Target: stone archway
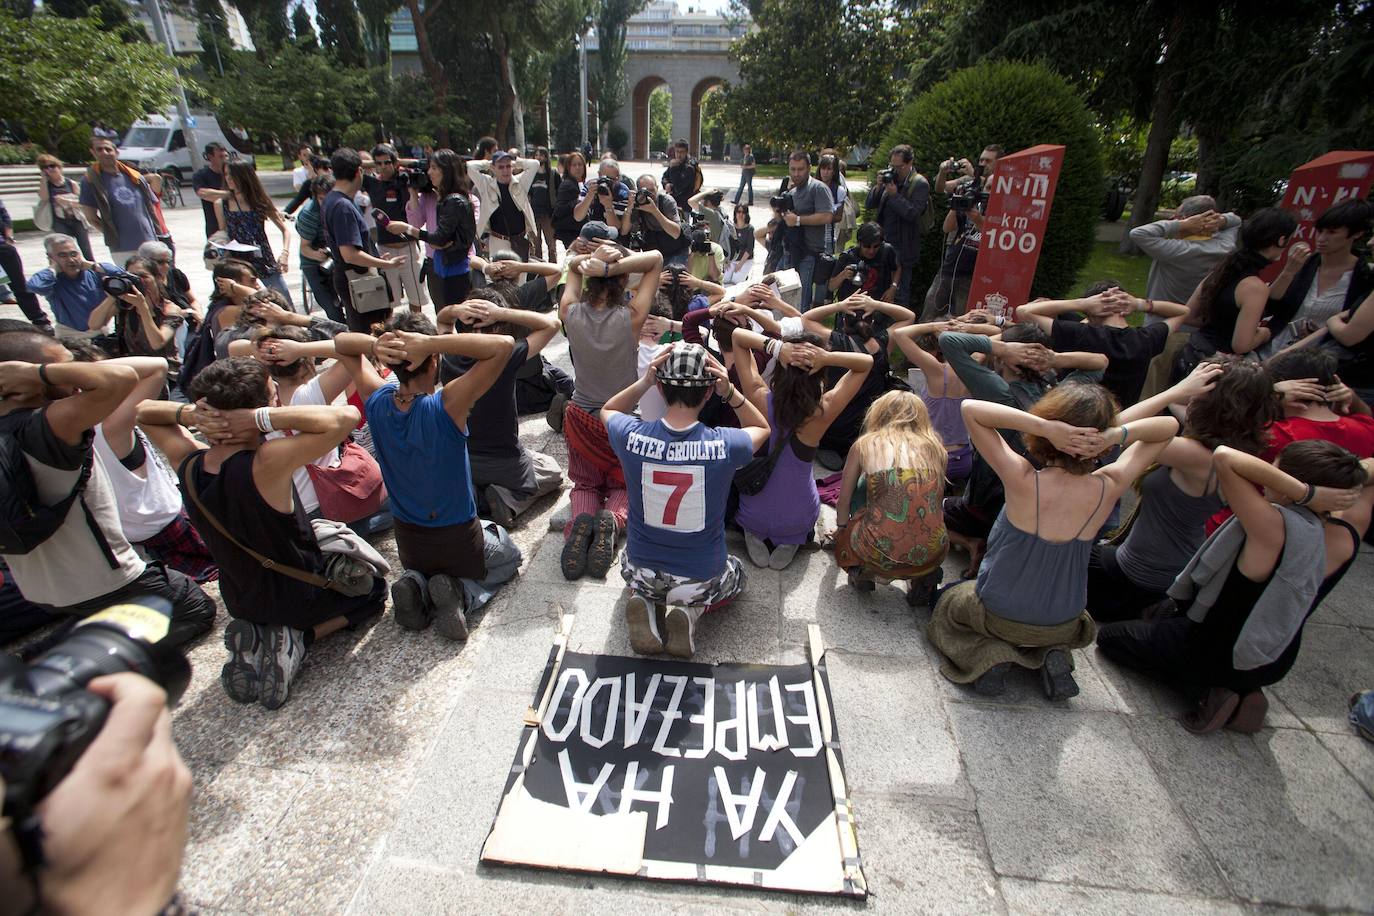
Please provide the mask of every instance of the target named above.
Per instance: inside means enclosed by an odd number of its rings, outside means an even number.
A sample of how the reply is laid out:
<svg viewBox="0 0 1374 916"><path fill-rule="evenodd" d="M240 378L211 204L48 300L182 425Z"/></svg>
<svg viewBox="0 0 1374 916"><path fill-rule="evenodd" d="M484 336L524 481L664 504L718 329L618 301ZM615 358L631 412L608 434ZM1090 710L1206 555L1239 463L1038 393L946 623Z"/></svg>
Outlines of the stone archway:
<svg viewBox="0 0 1374 916"><path fill-rule="evenodd" d="M656 75L643 77L635 86L632 94L631 117L630 158L636 160L645 160L649 158L650 128L650 110L649 99L653 92L660 87L666 87L671 91L668 81Z"/></svg>
<svg viewBox="0 0 1374 916"><path fill-rule="evenodd" d="M723 78L714 76L701 79L697 82L691 93L690 100L690 126L687 138L693 156L698 155L701 148L701 103L707 93L722 86L724 82Z"/></svg>

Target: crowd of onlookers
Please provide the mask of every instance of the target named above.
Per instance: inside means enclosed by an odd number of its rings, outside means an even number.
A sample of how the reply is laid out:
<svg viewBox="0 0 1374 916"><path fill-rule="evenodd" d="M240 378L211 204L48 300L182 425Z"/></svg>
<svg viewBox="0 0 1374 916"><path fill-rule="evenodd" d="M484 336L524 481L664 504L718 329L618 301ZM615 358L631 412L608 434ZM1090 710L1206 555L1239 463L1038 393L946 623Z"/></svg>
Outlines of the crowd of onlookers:
<svg viewBox="0 0 1374 916"><path fill-rule="evenodd" d="M44 157L48 266L25 277L12 246L0 246L15 298L29 320L0 327L0 433L21 452L39 500L71 507L53 533L29 552L6 554L0 630L7 637L144 592L170 604L169 641L181 645L210 629L217 607L201 586L215 577L228 617L223 686L233 700L280 707L313 641L376 622L389 601L396 624L466 639L469 618L523 562L507 531L541 498L572 484L559 566L568 579L619 572L629 590L624 620L635 651L690 657L703 620L747 589L749 566L783 570L803 551L830 549L855 590L901 579L911 606L929 609L928 635L947 678L995 695L1017 667L1033 671L1052 700L1076 695L1074 651L1095 642L1105 656L1179 688L1196 703L1183 724L1196 731L1261 728L1267 687L1293 667L1305 622L1352 564L1374 507L1374 275L1367 254L1374 204L1347 200L1320 214L1310 243L1296 240L1293 214L1269 207L1242 219L1200 196L1130 235L1153 262L1144 290L1103 278L1076 298L968 309L987 194L1000 148L920 174L910 146L898 145L861 202L834 151L792 153L765 226L751 225L756 162L746 146L738 189L711 189L681 142L662 173L627 178L610 155L591 166L582 152L524 158L484 137L470 157L443 148L404 158L394 146L298 152L297 198L280 210L251 168L212 143L192 183L204 211L205 240L171 239L154 177L121 164L113 141L98 136L80 182ZM948 209L937 275L917 284L921 243L932 238L932 199L956 196L973 204ZM566 462L530 450L519 438L519 416L538 411L566 438ZM214 287L194 290L174 258L205 257ZM968 556L961 580L946 583L942 567L952 546ZM563 373L542 352L562 334L574 372ZM393 570L369 540L392 531L401 568ZM89 234L100 229L112 261L96 261ZM835 505L836 529L818 531L822 502ZM727 530L743 535L743 558L727 549Z"/></svg>

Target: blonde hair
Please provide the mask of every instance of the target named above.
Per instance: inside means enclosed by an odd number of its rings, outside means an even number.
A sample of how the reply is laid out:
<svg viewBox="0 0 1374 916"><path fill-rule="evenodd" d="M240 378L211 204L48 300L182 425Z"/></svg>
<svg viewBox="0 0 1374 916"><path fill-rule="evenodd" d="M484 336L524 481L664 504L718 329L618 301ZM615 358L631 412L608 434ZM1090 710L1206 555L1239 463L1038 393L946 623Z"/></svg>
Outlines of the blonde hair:
<svg viewBox="0 0 1374 916"><path fill-rule="evenodd" d="M861 434L852 447L859 455L862 471L870 472L896 467L927 469L944 476L948 459L948 454L940 435L932 428L925 403L915 394L900 390L886 393L872 403L866 413Z"/></svg>

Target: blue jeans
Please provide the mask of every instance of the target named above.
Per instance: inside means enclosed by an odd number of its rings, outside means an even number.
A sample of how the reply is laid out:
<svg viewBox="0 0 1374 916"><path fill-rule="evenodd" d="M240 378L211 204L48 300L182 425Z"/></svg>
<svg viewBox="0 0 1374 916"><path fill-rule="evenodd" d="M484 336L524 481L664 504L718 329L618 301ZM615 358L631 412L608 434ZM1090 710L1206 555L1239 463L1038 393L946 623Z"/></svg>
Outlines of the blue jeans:
<svg viewBox="0 0 1374 916"><path fill-rule="evenodd" d="M742 173L739 186L734 197L734 203L739 203L747 184L748 190L748 205L752 206L754 201L753 180L753 174L746 174Z"/></svg>
<svg viewBox="0 0 1374 916"><path fill-rule="evenodd" d="M312 261L308 263L302 263L300 268L312 296L318 305L330 319L342 323L346 321L343 311L330 281L324 277L317 262Z"/></svg>
<svg viewBox="0 0 1374 916"><path fill-rule="evenodd" d="M813 279L815 271L817 256L813 254L806 254L795 266L798 272L800 285L800 293L799 310L805 312L810 308L813 302Z"/></svg>

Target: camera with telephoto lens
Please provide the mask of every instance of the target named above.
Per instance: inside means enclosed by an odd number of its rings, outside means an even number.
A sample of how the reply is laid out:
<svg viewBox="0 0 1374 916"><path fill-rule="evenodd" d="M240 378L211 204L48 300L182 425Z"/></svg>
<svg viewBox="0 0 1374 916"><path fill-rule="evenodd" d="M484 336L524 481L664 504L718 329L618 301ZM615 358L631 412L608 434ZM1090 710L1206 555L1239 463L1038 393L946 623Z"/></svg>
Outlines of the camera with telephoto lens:
<svg viewBox="0 0 1374 916"><path fill-rule="evenodd" d="M646 188L637 188L635 195L635 206L640 207L644 206L649 203L653 198L653 193Z"/></svg>
<svg viewBox="0 0 1374 916"><path fill-rule="evenodd" d="M170 602L157 596L138 596L97 613L77 624L66 637L28 665L12 654L0 654L0 773L5 785L4 815L23 819L66 776L102 729L110 707L108 700L84 689L94 678L128 671L146 676L166 690L169 707L179 700L190 681L190 665L180 652L160 641L166 636L171 612Z"/></svg>
<svg viewBox="0 0 1374 916"><path fill-rule="evenodd" d="M787 192L771 197L769 203L772 208L782 213L787 213L795 211L795 199L792 190Z"/></svg>
<svg viewBox="0 0 1374 916"><path fill-rule="evenodd" d="M104 275L101 279L102 289L115 300L117 306L122 309L129 309L133 306L124 301L121 297L138 289L137 278L128 273L120 272L120 273Z"/></svg>
<svg viewBox="0 0 1374 916"><path fill-rule="evenodd" d="M688 221L691 228L706 227L707 217L705 211L695 210L688 213Z"/></svg>
<svg viewBox="0 0 1374 916"><path fill-rule="evenodd" d="M974 166L974 178L960 184L950 196L949 201L950 209L957 212L967 212L975 207L981 211L985 208L989 198L989 192L985 189L982 179L982 166Z"/></svg>

